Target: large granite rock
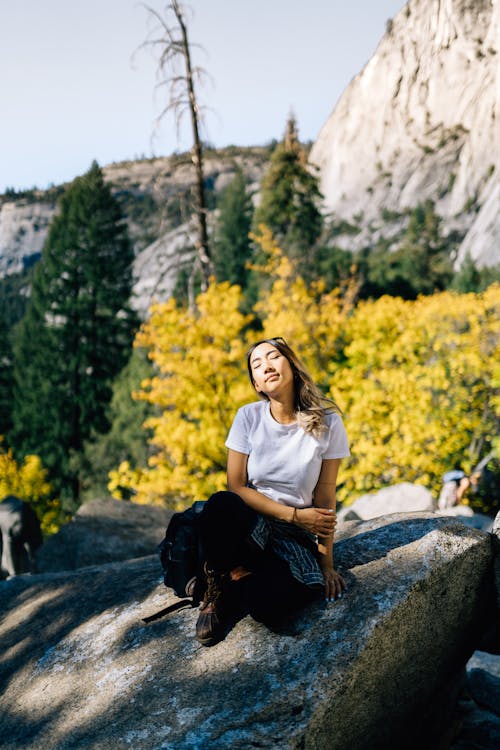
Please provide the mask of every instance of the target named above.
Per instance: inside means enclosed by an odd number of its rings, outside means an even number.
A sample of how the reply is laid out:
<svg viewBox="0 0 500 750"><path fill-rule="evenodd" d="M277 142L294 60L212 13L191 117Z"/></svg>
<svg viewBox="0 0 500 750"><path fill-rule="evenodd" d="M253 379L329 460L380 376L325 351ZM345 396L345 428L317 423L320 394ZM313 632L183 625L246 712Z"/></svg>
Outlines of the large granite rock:
<svg viewBox="0 0 500 750"><path fill-rule="evenodd" d="M154 557L57 574L18 577L0 584L0 655L0 733L3 750L77 750L153 750L266 748L347 749L402 747L426 747L423 734L447 714L448 702L455 698L453 686L470 655L484 616L494 598L492 582L492 550L490 536L453 520L418 513L343 524L337 533L336 560L348 583L348 593L336 604L317 603L273 632L245 617L223 642L207 650L193 638L197 611L187 608L146 626L140 620L173 600L162 586L158 562Z"/></svg>
<svg viewBox="0 0 500 750"><path fill-rule="evenodd" d="M404 482L383 488L377 492L365 494L357 499L351 504L342 508L337 514L339 521L358 520L366 520L381 516L397 513L420 511L432 511L435 506L435 501L430 491L421 485Z"/></svg>
<svg viewBox="0 0 500 750"><path fill-rule="evenodd" d="M500 214L498 207L500 192L500 78L500 0L410 0L387 25L386 33L370 60L344 91L311 150L310 160L320 168L321 188L327 209L338 219L344 219L360 228L360 233L334 237L336 245L355 250L375 242L382 232L386 236L400 231L403 212L428 199L435 201L437 212L442 218L445 233L456 231L465 236L456 263L461 264L468 252L480 267L495 265L500 261ZM385 209L398 213L391 232Z"/></svg>
<svg viewBox="0 0 500 750"><path fill-rule="evenodd" d="M172 515L172 511L162 508L105 498L89 502L81 506L71 521L56 534L48 539L36 555L38 572L50 572L75 569L91 565L96 565L154 554L157 546L163 538L166 527Z"/></svg>
<svg viewBox="0 0 500 750"><path fill-rule="evenodd" d="M476 668L469 671L468 676L468 687L472 697L477 704L494 713L500 718L500 679L486 670Z"/></svg>

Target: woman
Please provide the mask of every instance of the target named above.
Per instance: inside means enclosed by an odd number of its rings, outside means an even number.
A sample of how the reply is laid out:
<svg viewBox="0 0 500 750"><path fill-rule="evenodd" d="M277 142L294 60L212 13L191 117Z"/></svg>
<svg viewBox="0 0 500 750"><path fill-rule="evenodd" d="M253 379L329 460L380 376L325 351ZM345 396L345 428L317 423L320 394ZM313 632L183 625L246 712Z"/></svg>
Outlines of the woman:
<svg viewBox="0 0 500 750"><path fill-rule="evenodd" d="M223 638L237 617L248 612L257 620L268 624L317 597L323 591L327 602L341 597L346 584L333 564L333 538L335 526L336 482L340 459L350 455L345 430L336 405L323 396L293 351L280 336L259 341L250 348L247 358L250 379L261 400L244 406L237 412L226 442L228 449L227 475L228 491L215 493L207 502L201 516L201 533L205 562L206 587L196 628L197 639L204 645L213 645Z"/></svg>

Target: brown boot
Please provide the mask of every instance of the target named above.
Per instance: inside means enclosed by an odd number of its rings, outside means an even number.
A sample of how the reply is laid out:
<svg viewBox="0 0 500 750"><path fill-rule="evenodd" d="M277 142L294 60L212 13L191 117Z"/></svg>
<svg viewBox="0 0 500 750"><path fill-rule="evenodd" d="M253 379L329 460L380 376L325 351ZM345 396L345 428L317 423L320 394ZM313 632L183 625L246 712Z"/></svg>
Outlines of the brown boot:
<svg viewBox="0 0 500 750"><path fill-rule="evenodd" d="M224 639L229 625L227 615L229 610L228 603L228 584L227 577L223 574L218 574L211 570L205 565L205 574L207 586L200 608L200 613L196 625L196 638L202 645L209 646L214 645Z"/></svg>

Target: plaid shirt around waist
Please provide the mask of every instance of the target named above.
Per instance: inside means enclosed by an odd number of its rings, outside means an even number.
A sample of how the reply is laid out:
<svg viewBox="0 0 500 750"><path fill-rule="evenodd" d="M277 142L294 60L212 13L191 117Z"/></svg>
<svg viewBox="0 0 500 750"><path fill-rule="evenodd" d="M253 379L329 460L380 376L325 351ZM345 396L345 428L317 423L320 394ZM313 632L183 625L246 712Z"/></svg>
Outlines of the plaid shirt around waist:
<svg viewBox="0 0 500 750"><path fill-rule="evenodd" d="M253 542L262 550L270 550L287 563L294 578L309 587L324 587L324 578L317 557L317 538L312 534L291 524L279 520L267 518L259 514L254 528L250 536Z"/></svg>

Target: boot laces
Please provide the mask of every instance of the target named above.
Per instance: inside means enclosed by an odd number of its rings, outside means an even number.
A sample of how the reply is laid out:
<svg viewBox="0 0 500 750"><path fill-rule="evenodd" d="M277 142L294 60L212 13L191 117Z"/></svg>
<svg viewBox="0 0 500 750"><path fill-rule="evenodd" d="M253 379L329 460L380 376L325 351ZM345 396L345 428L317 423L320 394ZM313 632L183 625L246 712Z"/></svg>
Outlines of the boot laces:
<svg viewBox="0 0 500 750"><path fill-rule="evenodd" d="M207 584L207 588L203 600L203 605L204 607L211 603L214 604L220 599L222 592L221 578L213 571L208 568L205 563L205 570L204 568Z"/></svg>

